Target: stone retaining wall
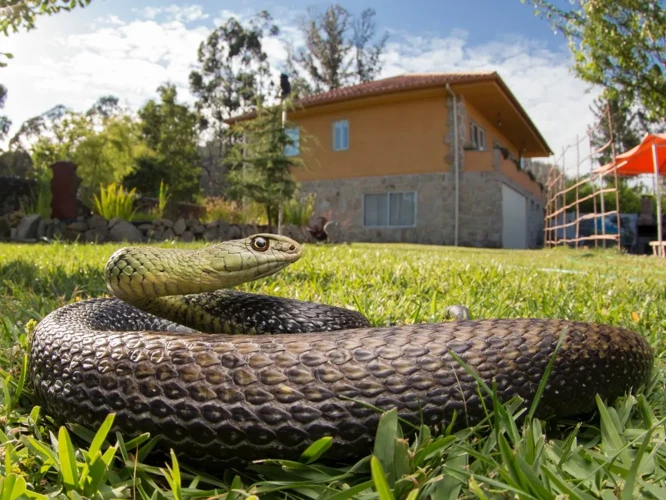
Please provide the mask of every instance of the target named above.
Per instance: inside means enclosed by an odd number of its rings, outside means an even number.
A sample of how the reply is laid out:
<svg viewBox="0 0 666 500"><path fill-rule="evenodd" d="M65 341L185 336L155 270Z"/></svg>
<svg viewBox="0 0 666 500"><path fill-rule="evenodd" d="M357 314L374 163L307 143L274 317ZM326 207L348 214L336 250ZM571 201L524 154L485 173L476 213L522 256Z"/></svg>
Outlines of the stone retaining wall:
<svg viewBox="0 0 666 500"><path fill-rule="evenodd" d="M142 222L130 222L120 219L107 220L97 215L87 218L80 217L76 222L66 223L57 220L42 219L38 214L24 216L15 228L0 225L0 239L22 242L31 242L57 239L93 243L116 242L159 242L176 240L185 242L198 241L224 241L241 238L264 232L276 232L272 227L247 224L231 224L221 221L203 223L197 220L180 218L175 221L164 219ZM281 233L299 242L314 242L315 240L308 229L291 225L284 225ZM3 234L2 227L7 227L8 233Z"/></svg>

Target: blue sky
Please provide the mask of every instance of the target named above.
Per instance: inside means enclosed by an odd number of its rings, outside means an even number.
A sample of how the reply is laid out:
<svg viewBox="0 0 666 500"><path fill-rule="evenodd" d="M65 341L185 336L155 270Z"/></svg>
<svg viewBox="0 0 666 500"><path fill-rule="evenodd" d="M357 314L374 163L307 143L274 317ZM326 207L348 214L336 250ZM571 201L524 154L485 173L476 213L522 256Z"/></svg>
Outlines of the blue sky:
<svg viewBox="0 0 666 500"><path fill-rule="evenodd" d="M366 8L372 8L376 10L378 24L384 28L428 35L441 35L457 29L467 31L475 42L482 42L519 33L525 37L544 41L551 49L561 47L563 39L554 35L547 27L547 23L533 14L533 9L529 3L524 4L517 0L419 0L415 1L395 0L378 0L362 2L349 0L337 2L353 13ZM210 0L197 2L207 12L213 12L220 9L257 11L265 9L270 12L277 11L283 15L288 12L298 15L306 11L310 5L324 10L332 2L303 0L278 2L263 0L243 0L236 2ZM111 13L123 17L122 12L130 12L140 3L130 0L98 1L90 16ZM141 2L142 6L167 7L174 3L170 0ZM554 2L562 6L568 2Z"/></svg>
<svg viewBox="0 0 666 500"><path fill-rule="evenodd" d="M136 109L155 95L157 86L167 80L175 83L183 100L190 101L187 78L196 63L196 49L215 26L233 15L243 19L262 9L269 10L283 30L282 38L297 46L302 42L297 29L298 19L305 15L308 6L327 7L329 2L305 0L216 0L178 2L171 0L132 1L128 0L93 0L89 7L39 20L35 30L1 39L0 50L13 52L15 57L6 68L0 69L0 80L10 91L5 111L14 122L13 131L26 119L61 103L83 111L101 95L116 94L128 107ZM589 106L598 91L575 78L570 69L570 56L564 38L554 34L546 21L534 16L532 6L517 0L399 0L376 0L364 2L346 1L339 2L354 14L367 7L375 8L379 32L389 31L390 37L381 77L404 73L485 70L498 71L556 152L575 139L576 133L584 133L592 118ZM278 70L286 57L283 41L271 40L266 46L271 61ZM568 0L557 0L563 6Z"/></svg>

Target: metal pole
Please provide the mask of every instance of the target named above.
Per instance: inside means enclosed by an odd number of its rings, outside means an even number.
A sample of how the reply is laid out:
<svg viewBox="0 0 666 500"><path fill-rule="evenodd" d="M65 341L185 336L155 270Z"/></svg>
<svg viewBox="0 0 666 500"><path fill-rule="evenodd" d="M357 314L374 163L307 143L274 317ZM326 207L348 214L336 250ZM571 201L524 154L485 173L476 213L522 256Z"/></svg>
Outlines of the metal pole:
<svg viewBox="0 0 666 500"><path fill-rule="evenodd" d="M575 245L576 248L579 248L580 226L579 222L580 218L579 191L580 165L580 147L579 136L577 133L576 138L576 179L575 177L576 187L575 189L576 193L576 212L575 235L576 240Z"/></svg>
<svg viewBox="0 0 666 500"><path fill-rule="evenodd" d="M593 204L593 219L592 217L594 232L594 244L595 248L598 248L598 244L597 213L597 205L596 196L592 196ZM590 167L592 167L593 155L592 157L593 149L589 132L588 133L588 142L590 163ZM592 189L592 194L595 194L596 184L593 178L592 173L590 176L589 183Z"/></svg>
<svg viewBox="0 0 666 500"><path fill-rule="evenodd" d="M592 220L593 220L594 234L595 235L594 244L595 248L599 247L598 246L598 240L597 219L596 214L597 216L597 204L596 197L593 197L593 210L594 216ZM593 193L594 191L594 183L590 183L592 184Z"/></svg>
<svg viewBox="0 0 666 500"><path fill-rule="evenodd" d="M607 102L608 123L610 135L611 149L613 161L616 199L616 214L618 237L618 251L621 251L621 224L620 211L619 188L619 181L616 162L616 152L614 142L612 122L612 115L611 115L609 103Z"/></svg>
<svg viewBox="0 0 666 500"><path fill-rule="evenodd" d="M283 220L283 207L282 198L280 197L279 205L278 210L278 220L277 235L281 235ZM285 101L282 99L282 110L281 121L282 129L284 130L286 122L286 115L287 117Z"/></svg>
<svg viewBox="0 0 666 500"><path fill-rule="evenodd" d="M562 223L557 225L565 226L566 222L566 209L564 208L567 205L566 200L566 167L565 152L566 150L563 146L562 151L562 172L560 184L560 189L562 193L562 205L563 211L561 215L562 219ZM565 240L567 239L566 234L567 227L561 227L562 235L562 239Z"/></svg>
<svg viewBox="0 0 666 500"><path fill-rule="evenodd" d="M550 175L554 169L551 168L548 172L548 176L546 179L546 204L545 217L543 225L543 247L545 248L549 247L550 223Z"/></svg>
<svg viewBox="0 0 666 500"><path fill-rule="evenodd" d="M662 247L663 238L662 229L662 211L661 196L659 182L659 168L657 150L656 142L653 138L652 149L653 162L655 179L655 192L657 203L657 213L658 245L658 256L664 257L664 253Z"/></svg>

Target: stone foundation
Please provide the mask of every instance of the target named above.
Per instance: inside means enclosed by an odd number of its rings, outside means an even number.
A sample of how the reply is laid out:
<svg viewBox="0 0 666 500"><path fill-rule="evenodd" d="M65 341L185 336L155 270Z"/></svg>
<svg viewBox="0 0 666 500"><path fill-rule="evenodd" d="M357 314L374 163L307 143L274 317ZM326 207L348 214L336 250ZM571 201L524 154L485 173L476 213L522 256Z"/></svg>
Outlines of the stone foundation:
<svg viewBox="0 0 666 500"><path fill-rule="evenodd" d="M303 191L317 193L315 213L338 222L346 240L352 242L397 242L446 245L454 245L454 178L450 173L379 176L346 179L303 182ZM536 199L509 178L499 172L466 172L462 170L460 175L459 245L464 246L496 248L502 248L502 195L501 184L505 183L526 196L528 201L528 248L534 248L538 246L543 225L543 202ZM363 226L363 194L417 191L416 226L412 228L368 228Z"/></svg>
<svg viewBox="0 0 666 500"><path fill-rule="evenodd" d="M445 245L453 245L453 186L448 173L435 174L401 175L393 176L302 182L302 192L316 192L315 214L338 222L346 240L352 242L406 242ZM417 191L416 228L367 228L363 226L363 195L397 191Z"/></svg>

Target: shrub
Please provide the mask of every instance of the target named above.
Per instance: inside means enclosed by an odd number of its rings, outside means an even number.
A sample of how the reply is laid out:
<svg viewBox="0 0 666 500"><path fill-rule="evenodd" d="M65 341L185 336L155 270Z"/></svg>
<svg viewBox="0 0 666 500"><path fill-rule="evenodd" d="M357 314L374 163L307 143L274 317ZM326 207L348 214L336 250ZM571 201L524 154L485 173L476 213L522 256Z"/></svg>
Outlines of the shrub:
<svg viewBox="0 0 666 500"><path fill-rule="evenodd" d="M171 194L169 194L169 187L161 180L158 195L158 205L152 210L157 218L163 218L166 207L168 202L171 197Z"/></svg>
<svg viewBox="0 0 666 500"><path fill-rule="evenodd" d="M283 222L286 224L291 224L299 226L306 226L313 215L316 197L313 193L303 197L295 197L289 200L283 207Z"/></svg>
<svg viewBox="0 0 666 500"><path fill-rule="evenodd" d="M36 193L33 193L31 201L25 204L21 204L21 211L24 215L35 214L39 214L44 219L50 218L51 214L51 206L52 196L50 182L48 179L38 179Z"/></svg>
<svg viewBox="0 0 666 500"><path fill-rule="evenodd" d="M94 195L94 207L96 212L107 220L115 218L119 218L130 221L134 218L136 211L134 204L136 196L136 187L128 192L120 185L114 182L105 187L100 184L100 196Z"/></svg>
<svg viewBox="0 0 666 500"><path fill-rule="evenodd" d="M255 202L251 201L241 204L237 202L220 197L208 197L203 200L203 204L206 210L206 215L202 218L203 222L211 222L219 220L238 224L243 223L266 224L266 217L263 206Z"/></svg>

